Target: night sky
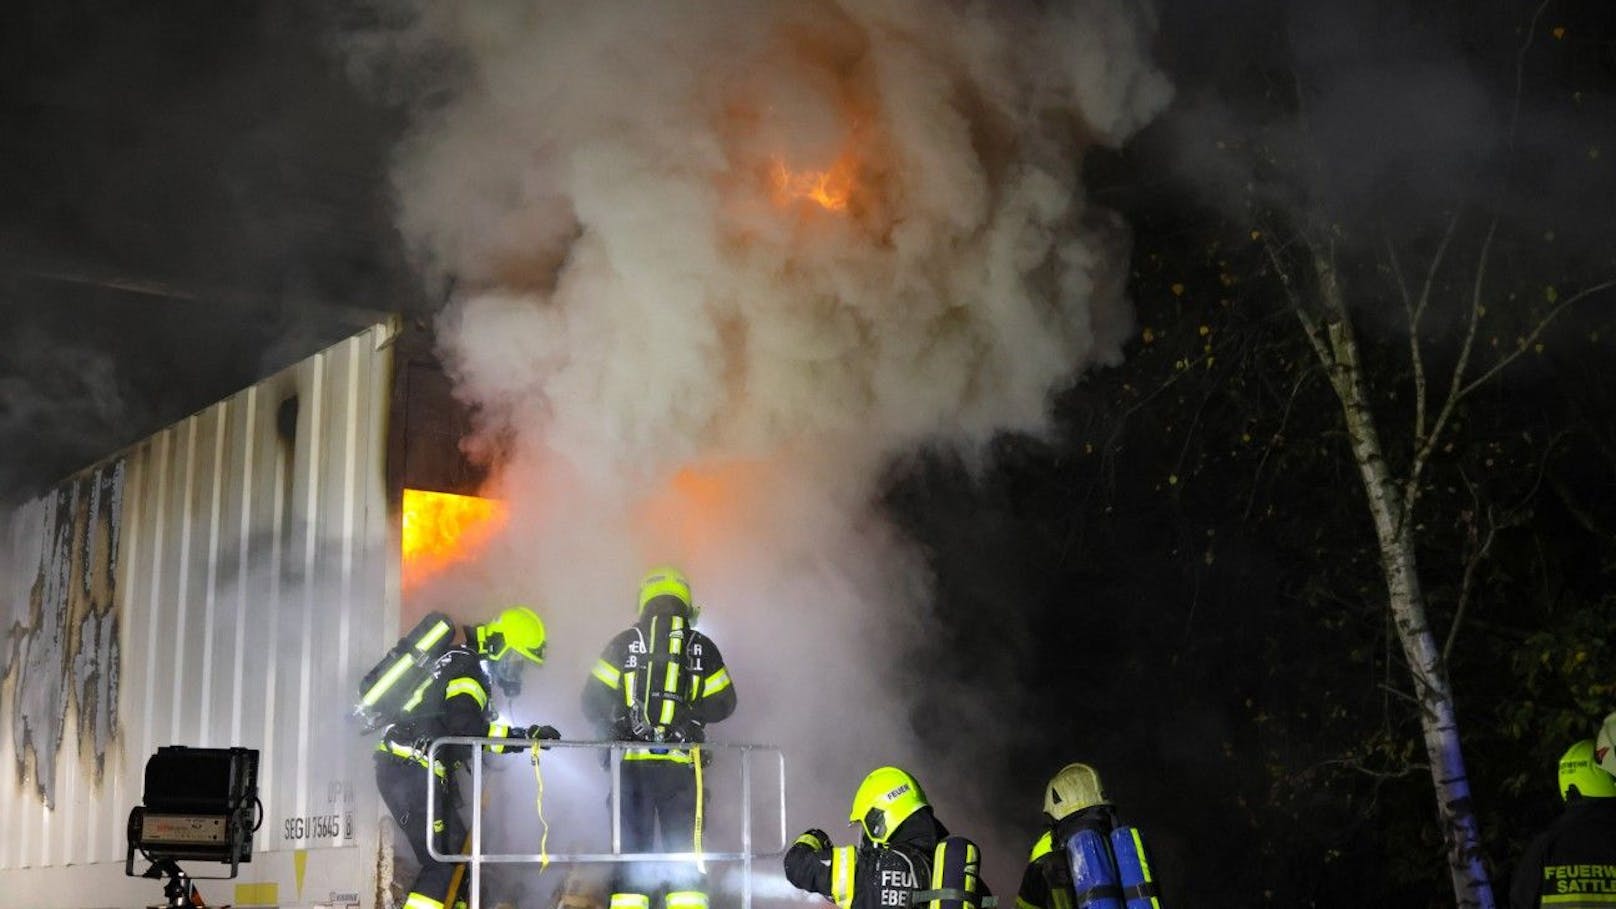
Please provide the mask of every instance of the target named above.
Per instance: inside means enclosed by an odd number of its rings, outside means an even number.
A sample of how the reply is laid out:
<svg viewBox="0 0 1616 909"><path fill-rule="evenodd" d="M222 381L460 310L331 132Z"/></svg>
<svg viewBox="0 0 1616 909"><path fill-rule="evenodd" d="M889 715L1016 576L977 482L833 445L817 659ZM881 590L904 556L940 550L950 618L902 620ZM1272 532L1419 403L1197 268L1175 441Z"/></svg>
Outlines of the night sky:
<svg viewBox="0 0 1616 909"><path fill-rule="evenodd" d="M1485 291L1502 321L1482 336L1481 357L1507 350L1546 306L1616 275L1616 36L1602 1L1166 2L1152 52L1175 86L1173 107L1123 147L1090 153L1083 173L1092 201L1122 213L1134 236L1127 280L1137 328L1120 364L1097 368L1053 393L1054 426L1046 436L1003 435L981 452L924 448L891 464L881 503L918 544L937 579L936 623L907 658L935 680L910 720L941 748L953 734L949 699L969 691L994 691L1017 726L990 775L1008 822L1037 834L1040 782L1069 759L1098 765L1123 811L1153 836L1175 905L1451 905L1406 672L1389 626L1370 528L1335 402L1298 328L1262 239L1302 224L1334 231L1387 438L1411 419L1408 343L1392 262L1417 282L1450 223L1454 238L1427 329L1432 377L1451 369L1481 249L1491 250ZM326 3L69 3L10 4L0 27L0 502L29 497L68 473L344 336L379 312L433 313L447 289L411 267L395 218L389 167L409 117L398 99L359 89L331 39L368 11ZM1568 308L1525 356L1468 403L1431 472L1419 545L1434 624L1444 639L1461 598L1468 604L1449 663L1493 884L1501 896L1524 840L1555 813L1554 758L1616 704L1616 649L1604 638L1616 613L1616 387L1610 379L1616 291ZM981 629L1011 603L1016 618Z"/></svg>

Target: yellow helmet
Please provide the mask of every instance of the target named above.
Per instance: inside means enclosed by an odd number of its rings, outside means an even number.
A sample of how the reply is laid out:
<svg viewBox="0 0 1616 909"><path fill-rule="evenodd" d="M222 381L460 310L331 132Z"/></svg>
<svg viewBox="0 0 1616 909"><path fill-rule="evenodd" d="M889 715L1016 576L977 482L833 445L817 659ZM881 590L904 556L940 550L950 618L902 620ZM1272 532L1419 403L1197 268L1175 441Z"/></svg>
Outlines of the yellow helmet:
<svg viewBox="0 0 1616 909"><path fill-rule="evenodd" d="M544 662L547 639L544 623L534 610L526 606L513 606L503 611L494 621L480 627L477 636L478 649L490 660L499 661L508 654L514 652L537 665Z"/></svg>
<svg viewBox="0 0 1616 909"><path fill-rule="evenodd" d="M1071 763L1062 768L1050 781L1046 788L1044 811L1050 822L1056 822L1085 808L1110 803L1103 792L1097 772L1091 766L1081 763Z"/></svg>
<svg viewBox="0 0 1616 909"><path fill-rule="evenodd" d="M641 580L638 601L638 613L643 616L648 605L661 598L670 597L678 601L684 614L693 617L695 612L689 583L686 577L675 568L663 566L651 569Z"/></svg>
<svg viewBox="0 0 1616 909"><path fill-rule="evenodd" d="M910 816L929 804L918 782L907 771L894 767L889 766L879 768L867 775L859 787L853 800L848 824L861 824L868 839L874 843L885 844L894 831Z"/></svg>
<svg viewBox="0 0 1616 909"><path fill-rule="evenodd" d="M1616 797L1616 778L1601 768L1595 759L1596 747L1594 740L1584 739L1573 744L1561 757L1558 767L1558 787L1563 799L1570 802L1573 792L1582 797L1591 798L1607 798Z"/></svg>

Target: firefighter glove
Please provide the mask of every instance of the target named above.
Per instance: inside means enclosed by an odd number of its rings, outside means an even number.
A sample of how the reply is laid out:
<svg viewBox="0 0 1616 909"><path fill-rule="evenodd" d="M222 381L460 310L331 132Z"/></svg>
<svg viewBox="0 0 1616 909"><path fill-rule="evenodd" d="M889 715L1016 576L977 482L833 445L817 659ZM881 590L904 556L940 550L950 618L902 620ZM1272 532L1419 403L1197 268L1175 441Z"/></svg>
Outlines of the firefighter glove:
<svg viewBox="0 0 1616 909"><path fill-rule="evenodd" d="M525 736L531 740L553 740L561 738L561 734L555 727L548 725L530 725L525 731Z"/></svg>

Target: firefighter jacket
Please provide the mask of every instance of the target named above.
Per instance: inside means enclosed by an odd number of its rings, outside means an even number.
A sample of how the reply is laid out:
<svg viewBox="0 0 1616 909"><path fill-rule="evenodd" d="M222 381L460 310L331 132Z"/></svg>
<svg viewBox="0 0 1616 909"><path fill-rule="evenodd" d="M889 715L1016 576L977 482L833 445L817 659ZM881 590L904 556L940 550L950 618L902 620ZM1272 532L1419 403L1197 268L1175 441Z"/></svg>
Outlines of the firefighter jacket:
<svg viewBox="0 0 1616 909"><path fill-rule="evenodd" d="M818 893L842 909L878 909L911 906L914 893L928 886L931 879L931 864L937 843L949 833L935 817L929 806L915 812L901 824L884 845L875 845L862 836L860 846L832 846L817 830L802 834L787 852L783 860L787 879L798 889Z"/></svg>
<svg viewBox="0 0 1616 909"><path fill-rule="evenodd" d="M1580 907L1609 907L1616 904L1616 797L1596 798L1580 797L1570 801L1559 818L1529 844L1515 870L1510 891L1510 909L1535 909L1540 906L1552 906L1556 909L1576 909Z"/></svg>
<svg viewBox="0 0 1616 909"><path fill-rule="evenodd" d="M438 737L455 736L502 738L517 737L525 739L524 731L513 732L491 705L491 680L479 654L468 646L456 645L447 650L434 666L432 682L421 689L419 696L404 708L404 718L386 728L377 750L426 766L430 742ZM470 747L439 748L434 772L441 776L445 774L445 764L463 763L469 756ZM491 751L503 751L503 746L492 746Z"/></svg>
<svg viewBox="0 0 1616 909"><path fill-rule="evenodd" d="M737 705L736 693L720 651L711 639L693 629L685 616L647 613L633 626L616 635L604 649L584 687L583 704L585 715L615 739L661 743L699 743L705 739L704 727L729 717ZM659 759L690 763L689 753L677 748L632 749L624 759Z"/></svg>

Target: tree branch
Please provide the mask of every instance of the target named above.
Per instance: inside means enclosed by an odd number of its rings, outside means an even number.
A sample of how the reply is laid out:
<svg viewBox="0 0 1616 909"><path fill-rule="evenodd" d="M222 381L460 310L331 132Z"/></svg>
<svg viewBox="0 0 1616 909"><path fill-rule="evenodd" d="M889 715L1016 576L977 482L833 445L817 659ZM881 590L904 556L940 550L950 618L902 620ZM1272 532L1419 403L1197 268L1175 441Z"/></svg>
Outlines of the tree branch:
<svg viewBox="0 0 1616 909"><path fill-rule="evenodd" d="M1472 286L1470 310L1465 334L1444 401L1428 437L1416 441L1416 452L1410 467L1404 493L1404 515L1410 514L1418 497L1419 482L1424 469L1436 448L1450 417L1465 393L1464 377L1485 308L1481 302L1486 272L1497 227L1496 216L1490 224L1482 245Z"/></svg>
<svg viewBox="0 0 1616 909"><path fill-rule="evenodd" d="M1487 382L1525 352L1557 317L1566 308L1592 295L1616 286L1616 279L1610 279L1586 288L1560 301L1540 320L1528 335L1519 342L1515 350L1502 357L1485 372L1459 390L1458 395L1461 398Z"/></svg>

